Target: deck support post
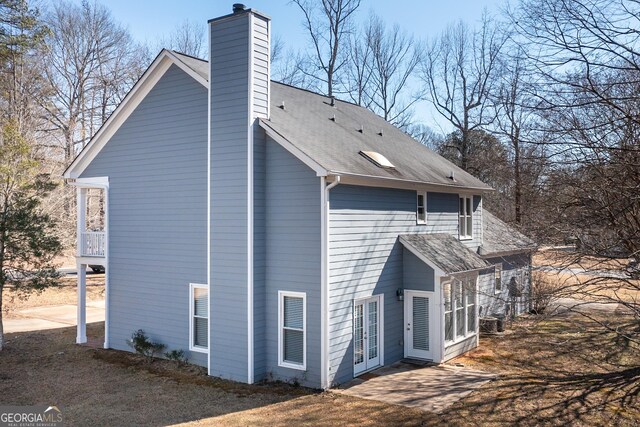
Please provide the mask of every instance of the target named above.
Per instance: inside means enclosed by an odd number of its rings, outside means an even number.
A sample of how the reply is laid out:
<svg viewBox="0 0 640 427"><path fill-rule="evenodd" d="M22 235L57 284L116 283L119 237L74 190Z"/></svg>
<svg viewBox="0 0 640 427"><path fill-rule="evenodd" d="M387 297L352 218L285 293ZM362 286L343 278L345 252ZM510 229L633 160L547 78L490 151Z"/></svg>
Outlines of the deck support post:
<svg viewBox="0 0 640 427"><path fill-rule="evenodd" d="M78 284L77 295L78 299L77 304L77 331L76 344L83 344L87 342L86 331L86 269L87 265L77 261L77 272Z"/></svg>

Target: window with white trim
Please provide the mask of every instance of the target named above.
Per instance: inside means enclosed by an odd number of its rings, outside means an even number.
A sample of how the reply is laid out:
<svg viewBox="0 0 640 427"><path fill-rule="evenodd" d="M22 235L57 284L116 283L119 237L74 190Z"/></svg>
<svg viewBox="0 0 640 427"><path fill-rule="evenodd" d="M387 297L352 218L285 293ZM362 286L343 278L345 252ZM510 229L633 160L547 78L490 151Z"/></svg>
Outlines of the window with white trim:
<svg viewBox="0 0 640 427"><path fill-rule="evenodd" d="M495 271L495 281L494 283L495 293L501 293L502 289L502 263L494 265Z"/></svg>
<svg viewBox="0 0 640 427"><path fill-rule="evenodd" d="M471 239L473 230L472 229L473 225L472 214L472 197L464 196L459 197L459 235L460 239Z"/></svg>
<svg viewBox="0 0 640 427"><path fill-rule="evenodd" d="M445 341L450 342L455 342L476 334L477 328L476 298L477 298L475 287L477 282L473 276L460 279L454 279L452 282L443 284L444 299L445 333Z"/></svg>
<svg viewBox="0 0 640 427"><path fill-rule="evenodd" d="M426 193L418 192L417 193L416 219L417 224L426 224L427 220L426 199Z"/></svg>
<svg viewBox="0 0 640 427"><path fill-rule="evenodd" d="M208 352L209 333L208 320L209 313L208 304L208 285L192 284L190 286L190 332L189 349L193 351Z"/></svg>
<svg viewBox="0 0 640 427"><path fill-rule="evenodd" d="M279 366L302 370L306 369L306 293L279 291Z"/></svg>

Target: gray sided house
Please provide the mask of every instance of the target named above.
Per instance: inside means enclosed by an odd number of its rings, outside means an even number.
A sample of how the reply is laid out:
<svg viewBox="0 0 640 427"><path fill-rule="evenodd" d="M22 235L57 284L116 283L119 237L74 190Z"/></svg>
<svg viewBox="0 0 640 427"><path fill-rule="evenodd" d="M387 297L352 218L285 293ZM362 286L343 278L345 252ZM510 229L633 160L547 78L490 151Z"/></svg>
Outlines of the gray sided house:
<svg viewBox="0 0 640 427"><path fill-rule="evenodd" d="M492 189L364 108L270 80L270 19L257 11L238 7L233 13L210 21L210 63L164 49L94 138L64 173L67 181L78 189L78 268L95 264L106 266L105 347L130 351L127 341L138 328L170 349L184 349L192 363L207 367L210 375L248 383L279 379L317 388L329 388L370 370L406 358L443 362L478 345L479 317L497 314L517 315L527 309L530 256L534 244L483 209L483 195ZM104 193L104 229L88 229L85 215L88 190L97 188ZM85 273L79 273L78 342L85 342Z"/></svg>

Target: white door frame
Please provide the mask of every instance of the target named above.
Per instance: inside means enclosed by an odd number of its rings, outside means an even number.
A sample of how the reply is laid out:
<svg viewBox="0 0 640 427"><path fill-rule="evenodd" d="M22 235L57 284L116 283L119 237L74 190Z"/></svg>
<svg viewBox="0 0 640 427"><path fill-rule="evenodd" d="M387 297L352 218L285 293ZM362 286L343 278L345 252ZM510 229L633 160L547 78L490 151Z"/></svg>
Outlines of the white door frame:
<svg viewBox="0 0 640 427"><path fill-rule="evenodd" d="M368 327L368 302L377 301L378 309L377 325L378 349L377 362L370 363L367 355L368 349L368 337L363 338L363 351L365 352L362 364L357 367L355 363L353 365L353 371L354 377L384 365L384 294L378 294L363 298L354 299L352 309L352 319L354 319L355 311L355 307L361 303L363 306L363 328L365 328L365 334ZM353 334L354 340L353 356L355 361L355 334ZM353 326L355 327L355 322Z"/></svg>
<svg viewBox="0 0 640 427"><path fill-rule="evenodd" d="M443 325L441 318L441 297L439 292L435 291L404 290L404 297L403 324L404 350L404 357L409 358L417 358L431 360L438 363L441 361L442 350L441 339L442 334L440 330ZM417 353L411 348L412 344L412 338L413 324L412 313L409 309L412 305L412 296L429 297L429 354Z"/></svg>

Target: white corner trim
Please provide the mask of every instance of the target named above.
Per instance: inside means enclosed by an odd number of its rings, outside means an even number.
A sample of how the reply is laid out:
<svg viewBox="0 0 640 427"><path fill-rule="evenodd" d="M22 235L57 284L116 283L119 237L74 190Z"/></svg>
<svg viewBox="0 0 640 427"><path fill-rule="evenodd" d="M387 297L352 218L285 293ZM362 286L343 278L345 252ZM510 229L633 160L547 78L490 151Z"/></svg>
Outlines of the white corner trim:
<svg viewBox="0 0 640 427"><path fill-rule="evenodd" d="M248 64L248 119L247 152L247 329L247 366L248 384L254 384L254 299L254 279L253 275L254 261L253 257L254 245L254 187L253 183L254 175L254 111L253 107L254 83L253 46L254 30L254 14L248 14L249 22L248 52L250 53Z"/></svg>
<svg viewBox="0 0 640 427"><path fill-rule="evenodd" d="M173 53L163 49L153 62L94 136L89 143L76 157L63 174L64 178L78 178L86 168L102 149L107 142L116 132L162 77L171 65L175 65L208 88L208 83L176 57Z"/></svg>
<svg viewBox="0 0 640 427"><path fill-rule="evenodd" d="M263 120L259 120L260 127L264 129L267 135L279 144L297 158L313 170L317 176L328 176L328 171L309 156L296 147L276 131L269 126L267 122Z"/></svg>
<svg viewBox="0 0 640 427"><path fill-rule="evenodd" d="M329 345L328 334L328 321L327 317L328 309L328 282L327 277L328 273L327 264L328 250L327 219L328 215L326 203L326 198L327 194L326 187L326 179L323 175L320 180L321 214L321 389L328 389L328 349Z"/></svg>
<svg viewBox="0 0 640 427"><path fill-rule="evenodd" d="M207 84L207 92L208 96L207 103L207 236L206 240L207 244L207 284L209 288L208 297L209 314L208 319L209 341L209 353L207 359L207 372L210 377L212 374L212 364L211 360L213 353L212 341L211 314L212 288L211 279L211 86ZM211 23L208 24L208 40L207 44L210 51L211 37ZM208 65L209 74L211 74L211 61Z"/></svg>

